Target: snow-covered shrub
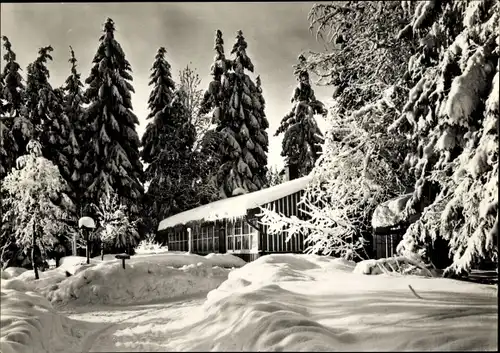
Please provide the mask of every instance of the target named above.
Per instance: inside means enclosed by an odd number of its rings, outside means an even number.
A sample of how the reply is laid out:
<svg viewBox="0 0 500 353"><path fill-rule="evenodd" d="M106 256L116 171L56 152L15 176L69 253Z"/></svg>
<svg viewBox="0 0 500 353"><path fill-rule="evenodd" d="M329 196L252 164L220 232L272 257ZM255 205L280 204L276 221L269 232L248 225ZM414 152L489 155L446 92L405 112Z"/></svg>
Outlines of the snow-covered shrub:
<svg viewBox="0 0 500 353"><path fill-rule="evenodd" d="M137 221L131 221L127 215L127 207L118 201L118 195L107 193L100 199L99 206L92 204L93 207L97 215L99 225L96 234L101 242L102 246L107 245L123 248L136 246L140 237L137 228Z"/></svg>
<svg viewBox="0 0 500 353"><path fill-rule="evenodd" d="M393 256L395 257L365 260L357 263L353 272L356 273L368 275L388 274L395 275L415 275L429 277L436 277L437 273L434 269L430 269L420 260L414 256Z"/></svg>
<svg viewBox="0 0 500 353"><path fill-rule="evenodd" d="M73 235L76 230L68 225L67 220L74 218L74 205L66 194L68 186L57 168L52 162L41 156L41 148L39 143L33 140L28 143L29 154L18 158L17 164L20 169L15 169L5 177L2 183L2 190L6 193L2 200L2 208L7 211L2 215L2 223L12 229L12 235L15 242L26 254L31 248L33 257L35 247L39 249L43 260L48 249L52 249L58 243Z"/></svg>
<svg viewBox="0 0 500 353"><path fill-rule="evenodd" d="M138 254L154 254L166 252L168 251L168 246L164 246L153 239L155 238L154 234L150 234L147 238L142 240L135 249L135 253Z"/></svg>

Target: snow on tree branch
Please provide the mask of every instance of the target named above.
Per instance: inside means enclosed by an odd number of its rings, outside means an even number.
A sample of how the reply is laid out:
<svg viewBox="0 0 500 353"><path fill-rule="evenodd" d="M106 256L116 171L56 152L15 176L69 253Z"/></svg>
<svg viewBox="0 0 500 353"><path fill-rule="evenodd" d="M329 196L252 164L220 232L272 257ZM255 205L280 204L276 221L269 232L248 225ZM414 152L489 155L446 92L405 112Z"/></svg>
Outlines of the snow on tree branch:
<svg viewBox="0 0 500 353"><path fill-rule="evenodd" d="M72 236L76 229L69 226L66 220L71 220L74 216L74 205L67 195L68 185L62 177L57 167L52 162L41 156L40 146L37 142L29 141L31 153L22 157L23 163L20 164L21 169L15 169L5 177L2 183L2 189L7 194L2 200L2 208L7 211L2 215L2 224L10 225L17 244L25 251L33 247L33 232L35 232L35 242L43 254L48 248L52 248L60 239Z"/></svg>

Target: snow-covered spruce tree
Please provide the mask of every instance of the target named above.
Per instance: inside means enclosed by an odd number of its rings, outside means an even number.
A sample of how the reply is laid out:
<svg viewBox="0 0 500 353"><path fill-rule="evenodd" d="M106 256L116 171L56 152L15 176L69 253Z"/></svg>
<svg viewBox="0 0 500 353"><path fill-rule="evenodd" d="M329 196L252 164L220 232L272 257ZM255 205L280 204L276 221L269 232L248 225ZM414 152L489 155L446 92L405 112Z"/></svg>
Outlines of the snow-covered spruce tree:
<svg viewBox="0 0 500 353"><path fill-rule="evenodd" d="M281 184L283 182L283 178L278 169L276 165L269 167L267 177L268 183L270 187L273 186Z"/></svg>
<svg viewBox="0 0 500 353"><path fill-rule="evenodd" d="M265 103L260 75L258 75L255 81L256 85L256 89L252 98L253 114L257 121L258 127L251 117L249 112L248 124L251 126L250 131L256 133L255 139L257 144L260 144L262 151L256 145L254 154L260 157L258 159L259 167L252 171L264 182L263 187L267 187L268 184L267 179L267 155L269 148L269 140L267 130L269 127L269 123L265 114ZM264 154L261 154L263 150ZM263 157L265 155L265 160Z"/></svg>
<svg viewBox="0 0 500 353"><path fill-rule="evenodd" d="M101 260L104 255L104 250L108 245L116 248L124 248L130 254L131 249L137 245L140 239L137 220L131 222L127 215L127 207L123 204L119 203L117 194L109 194L109 193L100 198L99 205L91 204L97 216L98 224L98 228L96 234L101 246Z"/></svg>
<svg viewBox="0 0 500 353"><path fill-rule="evenodd" d="M66 193L70 188L60 173L58 168L50 161L42 156L41 145L32 139L28 144L27 149L29 154L18 158L17 163L18 169L7 175L2 182L2 188L6 193L6 197L2 199L2 205L6 211L2 216L2 224L13 223L12 234L17 245L25 252L31 251L31 257L36 279L38 279L37 258L45 259L46 251L51 249L58 243L71 236L75 230L64 221L71 218L74 210L74 205Z"/></svg>
<svg viewBox="0 0 500 353"><path fill-rule="evenodd" d="M130 74L131 68L120 45L114 37L115 27L113 20L109 18L105 22L99 46L93 60L93 65L89 77L84 81L89 86L85 93L90 105L87 109L87 126L89 134L88 145L83 147L84 153L82 161L82 179L86 190L85 197L96 205L105 194L115 192L118 196L120 202L127 206L128 215L132 221L140 214L140 201L143 195L143 168L139 156L140 140L135 128L139 122L132 110L131 94L134 90L130 82L133 78Z"/></svg>
<svg viewBox="0 0 500 353"><path fill-rule="evenodd" d="M496 0L444 2L429 1L401 3L409 22L399 37L412 36L420 40L420 49L409 59L408 72L415 82L400 117L391 127L392 131L406 132L416 147L406 160L408 167L417 179L414 193L407 206L407 217L416 211L423 211L419 220L409 227L399 247L400 252L410 251L419 253L429 260L433 256L428 250L435 240L442 239L448 243L452 264L446 268L445 274L463 274L485 261L496 262L498 257L498 198L499 38L500 5Z"/></svg>
<svg viewBox="0 0 500 353"><path fill-rule="evenodd" d="M83 216L82 211L84 190L82 183L82 176L80 170L82 164L81 159L84 154L82 150L89 140L89 131L86 127L86 114L83 106L87 101L83 91L83 84L81 81L81 75L77 70L77 61L72 47L70 45L70 59L68 60L71 65L71 73L67 78L63 86L64 96L64 111L72 126L73 133L76 139L79 148L75 150L70 163L72 166L72 172L71 179L73 190L76 196L77 206L80 216Z"/></svg>
<svg viewBox="0 0 500 353"><path fill-rule="evenodd" d="M34 127L34 138L38 140L41 144L44 157L50 160L59 167L61 174L72 187L71 176L73 172L73 161L74 157L78 152L78 144L74 135L72 126L64 111L63 102L63 93L61 89L53 89L48 80L50 76L46 64L48 60L52 60L50 53L53 50L51 46L40 48L38 58L32 63L28 65L28 70L26 93L26 113ZM74 197L72 190L70 194Z"/></svg>
<svg viewBox="0 0 500 353"><path fill-rule="evenodd" d="M217 180L218 168L220 167L223 154L222 146L224 142L224 136L215 129L209 129L203 136L199 144L198 148L195 149L192 154L193 165L196 166L196 174L199 176L194 185L199 204L202 205L215 201L219 199L219 190L217 184Z"/></svg>
<svg viewBox="0 0 500 353"><path fill-rule="evenodd" d="M217 182L221 199L248 192L259 190L266 186L268 139L266 129L268 123L263 111L262 93L244 71L246 69L253 73L254 67L246 52L247 44L241 31L237 32L236 41L231 52L235 56L234 60L227 60L224 55L222 33L218 30L216 36L215 47L216 55L212 70L213 80L204 96L201 112L203 114L213 108L213 118L217 126L216 131L220 133L223 137L221 165L218 171Z"/></svg>
<svg viewBox="0 0 500 353"><path fill-rule="evenodd" d="M23 105L23 96L24 90L23 79L19 71L22 70L16 60L16 54L12 51L12 46L9 40L6 36L2 36L3 46L6 53L2 56L4 61L3 70L0 74L0 174L0 181L15 165L15 160L25 152L21 150L33 133L33 127L29 120L24 117L21 113Z"/></svg>
<svg viewBox="0 0 500 353"><path fill-rule="evenodd" d="M327 118L329 125L323 146L323 152L311 173L313 180L308 187L302 201L302 209L310 219L287 218L265 209L263 222L271 226L271 231L287 231L289 238L298 233L306 234L307 252L329 254L351 258L365 258L370 255L364 245L371 235L371 216L377 205L390 198L401 194L412 181L401 167L409 147L403 136L387 132L387 127L395 118L403 105L407 84L402 78L406 69L405 59L409 58L412 43L399 43L394 37L404 25L397 22L403 11L392 2L335 2L331 4L314 5L310 14L311 25L326 39L326 45L334 44L330 50L324 53L312 53L297 66L297 71L306 69L321 78L320 83L333 86L335 99L329 104L330 112ZM341 40L339 33L345 38Z"/></svg>
<svg viewBox="0 0 500 353"><path fill-rule="evenodd" d="M221 198L219 189L218 180L219 169L222 164L222 159L225 154L224 147L226 136L222 133L217 125L226 120L226 115L228 115L229 95L228 91L229 85L228 69L231 65L231 61L226 59L223 47L224 43L221 30L217 30L214 42L214 48L215 52L214 61L211 67L211 74L213 78L203 96L201 103L199 114L203 116L211 116L212 127L203 136L199 145L199 154L197 153L200 171L203 171L201 180L198 185L201 190L208 191L205 195L209 196L207 200L214 201Z"/></svg>
<svg viewBox="0 0 500 353"><path fill-rule="evenodd" d="M196 131L190 120L190 112L188 106L188 96L185 91L181 89L174 92L175 84L171 77L170 66L165 57L166 49L160 48L156 56L152 69L150 85L154 86L148 101L150 113L147 119L154 119L148 125L142 139L143 148L141 154L143 161L148 164L146 171L146 181L149 185L145 195L146 207L144 215L151 220L149 232L154 232L160 220L171 215L189 209L196 201L192 192L193 168L191 161L192 148L196 137Z"/></svg>
<svg viewBox="0 0 500 353"><path fill-rule="evenodd" d="M15 163L16 156L18 151L18 147L12 132L12 118L10 117L11 105L8 101L4 99L3 91L5 86L3 76L0 74L0 181L11 170Z"/></svg>
<svg viewBox="0 0 500 353"><path fill-rule="evenodd" d="M209 117L200 114L201 103L203 98L203 90L199 89L201 81L197 72L188 65L183 70L179 71L179 89L184 91L186 95L186 107L189 117L189 122L193 124L196 130L196 142L193 148L196 150L200 145L202 138L209 129L211 125L211 120Z"/></svg>
<svg viewBox="0 0 500 353"><path fill-rule="evenodd" d="M327 112L322 103L316 100L313 89L311 87L307 70L303 69L295 70L298 77L299 83L294 92L291 102L295 104L291 112L286 115L282 120L275 134L277 136L284 133L281 156L285 157L286 165L298 171L298 176L304 176L309 174L321 153L321 144L323 141L323 135L318 126L314 117L315 112L326 116ZM298 57L301 62L306 59L302 55Z"/></svg>

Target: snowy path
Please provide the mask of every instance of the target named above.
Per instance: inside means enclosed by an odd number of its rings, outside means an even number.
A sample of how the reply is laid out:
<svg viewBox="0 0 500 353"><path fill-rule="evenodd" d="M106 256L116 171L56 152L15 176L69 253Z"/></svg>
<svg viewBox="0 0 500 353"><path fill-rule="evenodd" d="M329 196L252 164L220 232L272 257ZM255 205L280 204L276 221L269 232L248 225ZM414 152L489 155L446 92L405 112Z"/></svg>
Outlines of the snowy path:
<svg viewBox="0 0 500 353"><path fill-rule="evenodd" d="M148 351L175 351L174 347L169 348L169 341L177 333L181 333L183 319L190 317L189 323L193 323L193 313L200 312L198 310L206 298L206 294L184 298L180 301L168 301L130 306L106 306L79 308L75 308L65 313L72 319L95 323L99 328L93 330L84 337L82 343L82 353L95 352Z"/></svg>

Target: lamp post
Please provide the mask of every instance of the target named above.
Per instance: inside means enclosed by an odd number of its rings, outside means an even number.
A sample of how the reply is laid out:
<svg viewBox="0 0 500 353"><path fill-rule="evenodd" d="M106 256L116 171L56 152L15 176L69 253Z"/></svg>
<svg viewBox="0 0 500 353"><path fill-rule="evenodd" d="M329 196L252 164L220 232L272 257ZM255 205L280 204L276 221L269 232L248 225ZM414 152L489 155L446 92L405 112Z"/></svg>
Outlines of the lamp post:
<svg viewBox="0 0 500 353"><path fill-rule="evenodd" d="M95 223L93 219L90 217L86 216L80 218L78 224L79 228L83 231L85 237L86 245L86 263L88 264L90 263L90 259L89 238L89 234L90 230L95 229ZM75 244L76 246L76 241Z"/></svg>
<svg viewBox="0 0 500 353"><path fill-rule="evenodd" d="M189 226L187 229L188 235L188 253L192 253L192 230Z"/></svg>

